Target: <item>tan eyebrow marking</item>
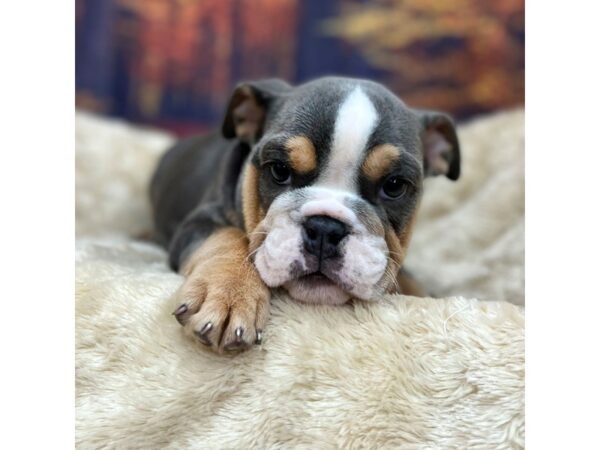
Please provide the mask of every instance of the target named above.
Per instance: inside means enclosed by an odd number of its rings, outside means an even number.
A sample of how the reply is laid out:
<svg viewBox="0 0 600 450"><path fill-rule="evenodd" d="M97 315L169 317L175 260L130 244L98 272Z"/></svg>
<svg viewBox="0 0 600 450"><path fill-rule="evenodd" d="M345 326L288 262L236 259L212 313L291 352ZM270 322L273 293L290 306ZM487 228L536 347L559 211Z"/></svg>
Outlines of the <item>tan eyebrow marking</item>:
<svg viewBox="0 0 600 450"><path fill-rule="evenodd" d="M362 164L362 172L372 181L376 181L385 175L390 166L400 155L400 149L397 147L390 144L383 144L373 148Z"/></svg>
<svg viewBox="0 0 600 450"><path fill-rule="evenodd" d="M286 141L285 146L288 151L290 164L295 171L301 173L307 173L315 170L317 166L316 153L314 145L309 139L304 136L294 136Z"/></svg>

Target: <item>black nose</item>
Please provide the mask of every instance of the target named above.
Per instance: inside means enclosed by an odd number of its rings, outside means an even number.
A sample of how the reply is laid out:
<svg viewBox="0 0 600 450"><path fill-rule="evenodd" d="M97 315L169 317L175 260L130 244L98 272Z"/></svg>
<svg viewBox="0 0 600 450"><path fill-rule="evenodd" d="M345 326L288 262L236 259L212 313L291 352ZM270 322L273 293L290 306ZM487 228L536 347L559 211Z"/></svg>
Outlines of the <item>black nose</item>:
<svg viewBox="0 0 600 450"><path fill-rule="evenodd" d="M311 216L303 223L303 239L305 249L310 253L316 256L321 260L338 255L338 245L348 233L346 225L335 219L325 216Z"/></svg>

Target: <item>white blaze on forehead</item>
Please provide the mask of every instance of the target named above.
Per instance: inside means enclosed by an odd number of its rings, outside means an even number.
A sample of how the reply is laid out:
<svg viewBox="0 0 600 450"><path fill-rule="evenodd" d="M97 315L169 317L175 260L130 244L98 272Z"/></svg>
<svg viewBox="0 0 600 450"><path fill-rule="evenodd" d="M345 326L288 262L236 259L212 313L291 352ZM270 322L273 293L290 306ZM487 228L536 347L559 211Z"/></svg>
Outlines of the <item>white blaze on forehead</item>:
<svg viewBox="0 0 600 450"><path fill-rule="evenodd" d="M352 189L358 167L362 160L362 155L369 138L376 125L378 116L373 104L358 85L346 97L338 110L334 130L334 134L328 163L322 176L319 184L341 187L348 189Z"/></svg>

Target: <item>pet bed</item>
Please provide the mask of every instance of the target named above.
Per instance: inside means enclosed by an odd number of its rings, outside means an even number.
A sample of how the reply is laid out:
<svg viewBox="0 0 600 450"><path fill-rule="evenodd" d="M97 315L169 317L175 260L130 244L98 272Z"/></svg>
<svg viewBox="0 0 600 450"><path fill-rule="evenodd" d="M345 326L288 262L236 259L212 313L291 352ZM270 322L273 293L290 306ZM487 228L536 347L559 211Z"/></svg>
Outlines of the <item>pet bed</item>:
<svg viewBox="0 0 600 450"><path fill-rule="evenodd" d="M335 307L300 305L281 295L273 299L270 319L261 345L237 356L217 356L184 336L170 313L175 306L171 297L183 279L168 269L164 249L136 238L152 228L146 186L159 156L174 139L168 134L78 112L76 118L76 439L78 449L291 448L521 448L524 444L524 253L523 112L518 109L480 118L459 127L463 158L462 178L455 184L443 178L427 179L423 201L406 265L435 298L387 296L374 303Z"/></svg>

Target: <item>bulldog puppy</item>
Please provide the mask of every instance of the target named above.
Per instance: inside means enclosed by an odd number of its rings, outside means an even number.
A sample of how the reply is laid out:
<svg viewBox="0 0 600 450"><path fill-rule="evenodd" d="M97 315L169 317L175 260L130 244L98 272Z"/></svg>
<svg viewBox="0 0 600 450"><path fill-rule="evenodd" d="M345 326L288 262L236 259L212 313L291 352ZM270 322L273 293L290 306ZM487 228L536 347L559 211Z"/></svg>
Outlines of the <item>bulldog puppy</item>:
<svg viewBox="0 0 600 450"><path fill-rule="evenodd" d="M261 341L269 310L270 288L283 288L297 301L311 303L342 304L353 298L370 301L387 292L419 293L418 286L401 271L421 195L424 175L443 175L455 181L460 173L459 145L453 121L446 114L411 109L382 85L365 80L327 77L295 87L276 79L242 83L231 94L221 131L181 141L164 155L151 182L151 197L157 234L168 249L171 267L187 277L177 294L180 305L173 314L189 335L216 351L241 350Z"/></svg>

